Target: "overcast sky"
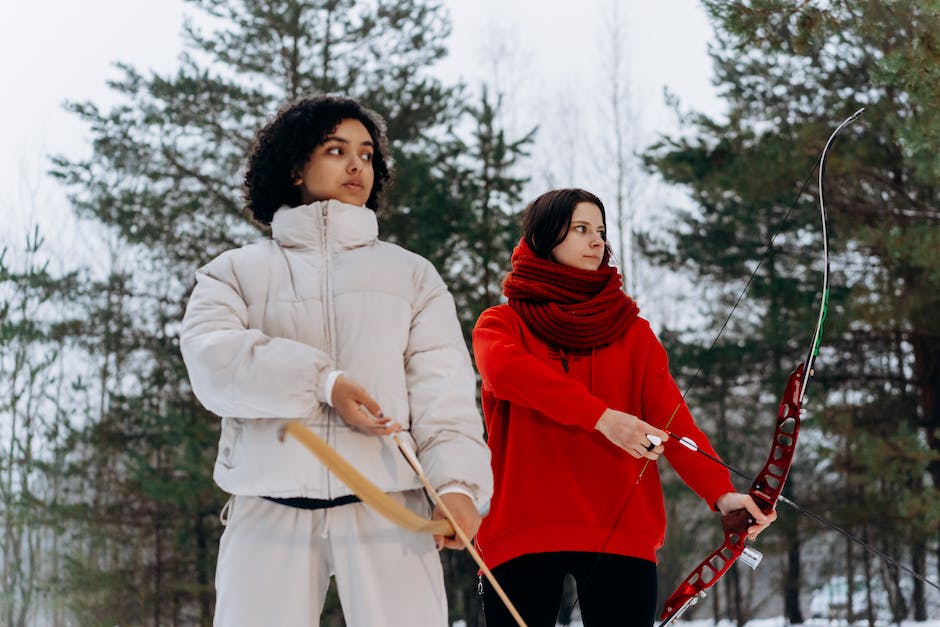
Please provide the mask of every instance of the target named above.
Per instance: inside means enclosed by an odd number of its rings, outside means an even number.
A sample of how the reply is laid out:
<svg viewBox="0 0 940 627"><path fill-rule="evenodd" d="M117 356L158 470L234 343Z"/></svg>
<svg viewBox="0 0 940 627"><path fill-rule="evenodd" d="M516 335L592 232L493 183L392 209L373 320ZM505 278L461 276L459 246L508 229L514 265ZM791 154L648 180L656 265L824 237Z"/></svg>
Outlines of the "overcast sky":
<svg viewBox="0 0 940 627"><path fill-rule="evenodd" d="M64 100L91 100L106 107L116 102L105 81L118 76L112 63L123 61L143 70L172 71L182 47L180 33L184 11L192 11L179 0L144 1L140 0L35 0L6 2L0 14L0 79L4 94L0 106L0 213L4 219L4 244L26 223L24 209L36 204L42 208L39 221L47 230L60 228L68 212L61 189L45 177L49 154L63 153L76 158L88 154L88 134L75 117L62 110ZM545 121L531 119L533 107L544 113L558 100L570 99L584 115L591 115L606 67L599 50L605 36L604 24L609 21L612 0L448 0L453 24L449 58L437 69L446 81L462 79L473 85L494 80L508 92L509 122L520 130ZM664 85L680 96L686 108L714 112L721 109L710 83L711 68L705 50L712 31L696 0L621 0L620 7L628 36L627 55L634 95L642 109L642 127L647 134L669 129L672 119L661 103Z"/></svg>

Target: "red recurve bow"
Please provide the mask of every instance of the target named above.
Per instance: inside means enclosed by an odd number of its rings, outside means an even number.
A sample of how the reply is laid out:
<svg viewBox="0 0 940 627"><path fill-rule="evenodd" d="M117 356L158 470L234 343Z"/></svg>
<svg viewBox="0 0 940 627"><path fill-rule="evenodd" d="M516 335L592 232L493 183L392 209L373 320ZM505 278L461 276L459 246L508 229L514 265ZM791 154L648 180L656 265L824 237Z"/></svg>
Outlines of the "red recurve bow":
<svg viewBox="0 0 940 627"><path fill-rule="evenodd" d="M826 318L829 299L829 253L827 215L824 201L823 184L826 158L829 149L839 132L855 120L865 109L859 109L836 128L830 136L821 154L818 176L820 213L823 239L824 267L821 303L814 335L806 358L789 376L779 409L770 454L762 469L754 479L748 492L763 513L769 513L774 509L784 487L792 461L799 432L801 411L808 381L813 374L813 366L819 351L823 324ZM747 530L755 521L746 510L741 509L722 516L724 542L699 564L683 581L664 603L660 627L670 624L705 595L705 590L714 585L739 558L753 568L757 567L762 557L760 553L747 545ZM676 436L680 444L697 451L698 447L690 439Z"/></svg>

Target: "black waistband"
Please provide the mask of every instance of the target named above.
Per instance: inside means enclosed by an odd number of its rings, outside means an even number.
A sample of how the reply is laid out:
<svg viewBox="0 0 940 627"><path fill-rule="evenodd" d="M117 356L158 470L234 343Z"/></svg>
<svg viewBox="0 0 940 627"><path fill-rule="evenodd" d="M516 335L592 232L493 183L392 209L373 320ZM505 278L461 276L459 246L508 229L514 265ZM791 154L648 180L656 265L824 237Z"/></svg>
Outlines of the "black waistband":
<svg viewBox="0 0 940 627"><path fill-rule="evenodd" d="M262 498L275 503L295 508L310 510L315 510L335 507L362 501L357 495L347 495L333 499L316 499L301 497L296 497L282 498L263 496Z"/></svg>

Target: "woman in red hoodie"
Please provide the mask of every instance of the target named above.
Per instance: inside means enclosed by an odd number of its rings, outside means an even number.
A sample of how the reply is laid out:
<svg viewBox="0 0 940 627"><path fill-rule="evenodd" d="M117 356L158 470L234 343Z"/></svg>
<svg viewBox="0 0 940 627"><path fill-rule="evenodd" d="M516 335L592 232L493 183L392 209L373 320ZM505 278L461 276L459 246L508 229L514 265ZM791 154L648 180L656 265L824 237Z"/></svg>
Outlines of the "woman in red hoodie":
<svg viewBox="0 0 940 627"><path fill-rule="evenodd" d="M604 206L595 195L580 189L559 189L543 194L528 206L523 215L523 237L512 255L512 267L503 284L508 303L490 308L480 316L473 333L474 354L482 380L482 400L495 479L491 508L478 532L477 547L530 627L555 626L565 574L572 574L578 587L583 622L586 627L614 624L652 625L656 606L656 551L663 545L665 514L659 475L652 467L637 481L646 464L664 454L681 477L711 507L724 513L745 508L757 522L747 532L755 538L777 515L765 516L748 495L736 493L726 470L702 456L670 444L665 430L693 438L709 454L716 455L703 433L696 426L668 369L666 352L633 301L622 292L619 271L609 265ZM484 583L484 610L488 627L516 625L488 583Z"/></svg>

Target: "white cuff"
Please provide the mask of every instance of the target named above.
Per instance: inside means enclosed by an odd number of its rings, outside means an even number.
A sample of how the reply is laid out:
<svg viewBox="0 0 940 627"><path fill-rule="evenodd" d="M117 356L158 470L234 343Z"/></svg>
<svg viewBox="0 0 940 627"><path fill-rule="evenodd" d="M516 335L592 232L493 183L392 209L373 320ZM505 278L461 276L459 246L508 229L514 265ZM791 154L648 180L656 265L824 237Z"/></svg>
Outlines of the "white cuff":
<svg viewBox="0 0 940 627"><path fill-rule="evenodd" d="M332 398L333 388L338 377L344 374L344 371L340 370L334 370L328 374L324 388L326 403L332 407Z"/></svg>
<svg viewBox="0 0 940 627"><path fill-rule="evenodd" d="M469 489L457 483L452 483L438 490L438 495L441 496L445 494L456 493L462 494L468 497L474 504L474 505L480 514L485 516L488 512L489 508L489 501L480 504Z"/></svg>

